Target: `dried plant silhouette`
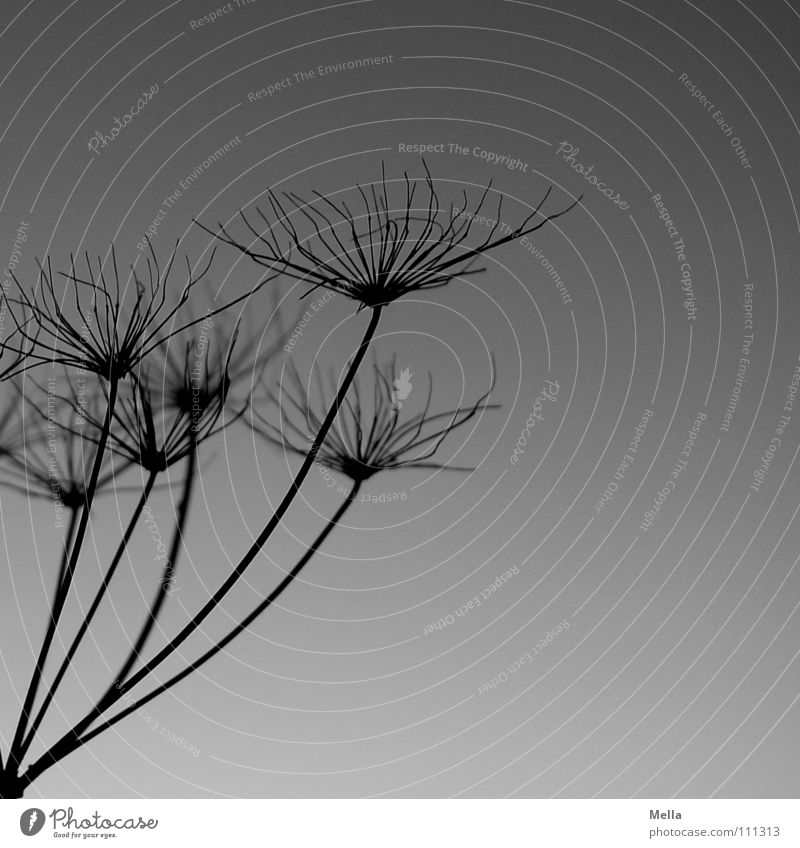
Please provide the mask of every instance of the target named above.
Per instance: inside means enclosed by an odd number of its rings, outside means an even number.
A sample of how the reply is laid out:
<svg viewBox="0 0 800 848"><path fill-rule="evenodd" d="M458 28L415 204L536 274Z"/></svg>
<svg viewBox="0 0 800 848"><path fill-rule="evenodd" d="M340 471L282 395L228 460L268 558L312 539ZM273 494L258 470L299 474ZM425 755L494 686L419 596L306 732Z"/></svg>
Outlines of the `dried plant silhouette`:
<svg viewBox="0 0 800 848"><path fill-rule="evenodd" d="M473 240L473 222L488 201L491 183L470 203L465 191L458 216L453 203L443 205L426 165L422 179L387 180L351 189L352 200L334 200L317 193L309 203L292 193L267 193L274 222L259 211L260 233L245 214L240 215L253 243L237 242L222 225L211 234L267 271L258 284L240 296L199 309L200 282L210 275L214 254L197 270L186 258L185 275L175 285L177 246L162 267L151 246L144 273L120 274L113 246L105 261L70 258L69 271L54 275L49 258L40 264L37 282L29 293L17 280L14 295L3 292L0 314L10 316L13 331L0 338L0 376L15 399L0 416L0 483L7 491L51 498L56 485L66 514L63 548L44 632L10 744L0 757L0 797L19 797L42 773L205 664L255 621L295 579L351 507L362 485L376 474L401 468L471 470L434 459L447 435L496 405L487 403L492 386L473 405L434 413L432 376L422 405L414 415L402 411L410 390L410 371L395 373L396 360L373 361L369 390L356 377L377 331L383 310L409 293L441 287L458 278L481 272L479 258L569 212L580 200L545 215L550 189L512 231L498 234L502 197L497 202L496 224L482 240ZM246 422L261 437L302 459L284 496L266 513L264 526L217 587L166 643L151 649L183 553L198 464L207 444L225 428ZM181 477L169 544L163 546L163 572L118 668L93 704L53 743L43 738L47 717L120 567L136 558L130 542L159 479L175 468ZM239 325L224 316L271 281L284 278L308 285L303 297L320 287L336 291L371 312L363 333L340 375L316 373L308 388L293 365L286 384L255 401L251 389L263 382L287 335L282 322L264 321L258 332L271 332L274 341L262 348L254 344L256 334L241 344ZM131 694L145 680L193 634L243 576L281 522L315 462L338 472L351 481L348 495L300 559L274 590L198 659L145 693ZM117 485L117 476L137 468L137 499L74 635L61 634L62 612L73 589L97 494ZM57 632L65 653L53 673L44 676ZM51 369L46 388L36 383L30 371ZM26 413L20 439L20 409ZM34 744L43 751L31 761ZM51 450L58 460L42 459Z"/></svg>
<svg viewBox="0 0 800 848"><path fill-rule="evenodd" d="M372 391L366 395L357 377L334 425L328 433L317 458L320 465L342 473L360 487L367 480L381 471L403 468L420 468L470 471L475 470L430 461L447 435L486 409L498 409L499 405L485 403L496 382L492 364L492 386L473 406L431 414L433 395L433 376L429 373L426 399L422 409L404 421L397 403L396 375L404 373L397 370L397 356L381 364L374 358L372 372ZM313 396L292 362L288 368L288 380L292 385L268 392L268 399L283 411L277 424L255 406L250 426L265 439L296 455L305 456L313 434L317 431L329 397L335 394L337 383L335 372L329 369L326 380L318 366L315 370Z"/></svg>
<svg viewBox="0 0 800 848"><path fill-rule="evenodd" d="M32 498L53 501L69 513L72 520L78 516L85 501L89 477L97 454L97 444L102 426L102 395L98 386L82 390L77 408L81 423L73 425L71 412L62 402L56 391L57 379L54 375L48 381L48 387L29 381L26 391L16 384L5 415L16 418L15 439L6 446L5 461L0 468L0 485ZM96 484L96 493L107 492L116 475L122 472L122 464L114 470L110 457L105 455Z"/></svg>
<svg viewBox="0 0 800 848"><path fill-rule="evenodd" d="M311 291L320 287L339 292L358 303L358 309L383 307L412 292L445 286L456 278L483 272L474 264L484 254L535 231L572 210L582 198L557 211L545 215L542 211L553 190L549 187L533 210L512 231L497 235L502 225L502 195L498 195L494 224L484 239L470 245L474 222L485 207L492 185L491 181L471 205L465 190L457 215L454 202L443 206L425 160L423 188L404 171L403 191L395 200L383 166L380 183L365 188L357 184L353 201L334 201L316 191L310 203L294 193L284 192L281 199L272 189L267 194L273 220L257 206L255 216L264 228L259 231L244 211L239 214L252 239L250 244L235 239L221 223L216 232L204 227L207 231L262 266L311 285ZM301 221L311 231L304 237L301 232Z"/></svg>
<svg viewBox="0 0 800 848"><path fill-rule="evenodd" d="M354 381L340 417L339 426L330 430L319 455L320 464L336 468L350 480L350 489L340 505L303 555L273 590L241 620L195 661L85 734L81 742L85 744L129 715L138 711L157 696L171 689L222 651L264 613L292 583L320 548L354 503L364 483L379 472L402 468L435 469L470 472L473 468L430 461L448 435L485 410L500 409L500 404L487 404L487 399L494 386L494 365L491 388L472 405L443 412L431 413L433 381L429 374L429 392L423 410L401 424L399 413L393 403L393 394L388 377L395 373L396 357L380 366L375 362L372 375L374 404L371 408L363 406L358 378ZM291 378L295 385L295 393L285 392L281 401L271 391L268 396L283 411L278 424L272 423L265 411L254 408L251 426L264 439L290 453L305 456L306 451L287 437L287 428L297 432L303 430L289 423L302 409L310 426L315 426L326 405L324 393L313 399L303 392L301 379L296 369L291 368ZM336 379L330 373L329 386L331 395L336 391ZM313 412L314 406L320 406L319 414ZM318 373L318 386L323 382Z"/></svg>

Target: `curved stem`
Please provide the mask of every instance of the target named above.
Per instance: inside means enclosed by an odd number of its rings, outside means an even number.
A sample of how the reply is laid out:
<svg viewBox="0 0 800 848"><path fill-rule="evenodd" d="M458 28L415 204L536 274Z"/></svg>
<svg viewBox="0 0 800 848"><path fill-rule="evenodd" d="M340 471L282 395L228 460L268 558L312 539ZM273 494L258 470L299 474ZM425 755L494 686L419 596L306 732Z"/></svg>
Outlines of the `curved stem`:
<svg viewBox="0 0 800 848"><path fill-rule="evenodd" d="M80 508L70 508L70 517L64 539L64 548L50 608L52 614L64 579L69 559L69 554L77 525ZM0 776L4 775L7 766L11 769L12 758L10 749L8 763L0 754ZM14 761L17 765L21 762L28 747L23 741L21 750ZM3 794L5 790L0 789L0 797L8 797Z"/></svg>
<svg viewBox="0 0 800 848"><path fill-rule="evenodd" d="M117 379L109 379L107 410L99 438L79 522L63 578L57 591L47 630L29 684L11 746L7 768L11 766L19 769L20 759L17 754L22 743L30 715L42 677L45 664L62 613L69 593L86 532L111 426L118 389Z"/></svg>
<svg viewBox="0 0 800 848"><path fill-rule="evenodd" d="M124 682L143 650L160 614L161 609L168 595L174 575L174 571L184 539L184 531L189 509L195 476L196 447L192 447L187 457L187 470L178 511L178 516L168 557L165 562L162 574L156 594L140 632L129 654L117 675L116 682ZM111 685L116 689L116 683Z"/></svg>
<svg viewBox="0 0 800 848"><path fill-rule="evenodd" d="M45 770L80 746L80 737L90 724L173 653L193 633L219 604L238 581L256 557L279 524L316 459L326 436L335 419L359 367L376 332L383 307L377 304L372 310L370 321L360 344L334 400L317 434L311 447L287 492L262 531L233 571L207 602L172 640L126 682L117 681L112 692L98 702L93 709L26 770L24 777L29 783Z"/></svg>
<svg viewBox="0 0 800 848"><path fill-rule="evenodd" d="M58 578L54 595L52 608L54 608L56 597L66 574L69 559L69 555L77 526L80 508L70 510L70 517L65 538L64 551L60 565Z"/></svg>
<svg viewBox="0 0 800 848"><path fill-rule="evenodd" d="M86 744L94 738L175 685L197 670L221 651L253 622L266 611L295 579L325 541L334 528L338 525L358 494L362 481L356 481L347 497L327 523L316 539L297 563L272 592L265 598L238 624L227 633L223 638L191 664L142 697L130 704L123 710L87 733L80 740L81 745Z"/></svg>
<svg viewBox="0 0 800 848"><path fill-rule="evenodd" d="M70 646L39 710L20 749L19 758L22 759L27 752L64 676L69 668L76 653L108 589L110 583L129 543L137 522L153 488L159 471L150 471L141 495L135 507L113 559L79 629Z"/></svg>

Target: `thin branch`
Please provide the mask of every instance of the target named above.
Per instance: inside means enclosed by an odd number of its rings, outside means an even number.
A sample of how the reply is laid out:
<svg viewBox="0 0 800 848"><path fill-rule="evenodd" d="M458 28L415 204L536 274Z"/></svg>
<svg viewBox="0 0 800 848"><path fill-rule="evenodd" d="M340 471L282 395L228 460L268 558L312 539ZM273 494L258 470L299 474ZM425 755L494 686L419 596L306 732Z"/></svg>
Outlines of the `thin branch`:
<svg viewBox="0 0 800 848"><path fill-rule="evenodd" d="M286 494L270 519L248 551L234 570L190 622L152 659L126 681L116 686L113 693L100 700L90 712L65 734L44 754L27 769L22 778L29 783L45 770L81 746L80 738L84 730L133 687L154 670L180 646L202 623L219 604L245 572L279 524L312 466L372 340L379 324L382 308L378 306L372 310L370 321L334 402L328 412L321 428Z"/></svg>
<svg viewBox="0 0 800 848"><path fill-rule="evenodd" d="M164 565L163 572L153 602L150 607L140 632L115 679L114 689L121 682L125 681L129 673L139 658L157 621L174 579L174 572L184 540L185 528L195 479L196 453L193 449L187 456L187 467L177 520L168 557Z"/></svg>
<svg viewBox="0 0 800 848"><path fill-rule="evenodd" d="M109 396L105 419L86 492L84 503L66 571L51 614L48 626L25 697L10 751L9 760L18 767L20 763L18 752L22 743L44 670L44 666L70 589L87 528L112 419L117 395L117 382L112 380L109 386Z"/></svg>
<svg viewBox="0 0 800 848"><path fill-rule="evenodd" d="M85 635L89 628L127 548L139 518L157 479L158 471L151 471L148 475L143 489L112 560L89 608L51 684L39 710L20 749L19 758L21 761L31 745L62 680L69 668Z"/></svg>
<svg viewBox="0 0 800 848"><path fill-rule="evenodd" d="M142 697L131 703L118 713L82 736L79 745L85 745L97 736L142 707L161 694L167 691L204 665L223 650L269 608L297 577L305 566L320 548L334 528L339 524L357 496L362 484L356 481L347 496L312 544L297 563L273 591L258 604L250 613L198 659Z"/></svg>

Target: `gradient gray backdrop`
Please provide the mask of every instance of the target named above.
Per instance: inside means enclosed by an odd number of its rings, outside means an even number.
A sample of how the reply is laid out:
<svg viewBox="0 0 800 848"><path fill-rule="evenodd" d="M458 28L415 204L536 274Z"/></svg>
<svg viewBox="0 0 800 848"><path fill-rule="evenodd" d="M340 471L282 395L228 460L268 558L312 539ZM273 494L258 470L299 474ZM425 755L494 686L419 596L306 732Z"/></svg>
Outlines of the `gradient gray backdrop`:
<svg viewBox="0 0 800 848"><path fill-rule="evenodd" d="M184 191L159 228L153 244L161 256L175 244L198 260L210 244L192 217L212 225L263 199L267 187L328 193L379 179L423 174L420 156L400 151L400 144L445 144L426 158L443 199L493 180L510 223L527 214L551 183L553 208L583 192L582 207L532 237L572 296L565 304L541 261L515 242L491 255L485 272L388 308L376 347L416 374L407 412L418 410L431 371L439 409L475 399L489 387L491 352L499 370L494 399L503 404L446 442L441 457L477 467L473 475L403 471L379 475L365 491L406 493L404 502L358 504L279 605L196 676L147 706L152 722L133 715L48 772L27 791L35 796L795 797L800 790L798 712L800 408L795 411L760 491L748 488L778 421L798 354L798 54L800 23L796 4L781 2L503 2L499 0L251 2L198 29L189 23L214 10L214 0L30 3L6 0L1 8L0 261L6 264L20 221L30 222L18 276L33 284L37 258L48 254L63 268L71 251L103 254L113 240L123 266L138 258L137 244L167 195L216 149L238 135L241 141ZM156 642L167 639L223 578L263 525L297 465L238 425L206 447L184 560ZM41 634L60 540L49 504L2 490L0 735L5 752ZM159 576L143 524L114 591L41 733L52 742L108 682ZM284 523L236 591L164 670L176 670L274 585L340 500L313 471ZM368 319L338 296L317 312L293 350L271 363L271 381L290 358L306 373L315 358L340 370ZM136 494L123 492L102 498L63 631L76 624ZM678 261L650 196L660 194L687 246L697 315L688 321ZM737 377L744 327L744 284L753 283L754 342L745 382L728 432L719 429ZM686 467L651 528L640 530L644 513L667 481L699 411L707 416ZM228 295L255 284L259 270L220 247L212 280ZM157 82L159 94L99 156L87 143ZM611 503L595 509L646 409L653 411L643 442ZM546 378L561 386L515 465L509 459ZM556 151L563 141L630 205L621 210L571 168ZM709 97L748 152L746 169L717 122L679 78L684 73ZM393 62L296 81L294 73L364 57L392 55ZM249 345L257 345L271 310L271 294L263 291L245 310ZM514 565L520 572L464 617L454 612ZM566 618L567 628L513 675L507 669ZM514 172L473 155L474 148L520 158L528 169ZM174 516L173 493L162 489L150 503L161 527ZM281 282L286 322L294 324L301 287ZM252 103L247 94L289 77L292 84ZM183 747L160 736L162 727L186 740Z"/></svg>

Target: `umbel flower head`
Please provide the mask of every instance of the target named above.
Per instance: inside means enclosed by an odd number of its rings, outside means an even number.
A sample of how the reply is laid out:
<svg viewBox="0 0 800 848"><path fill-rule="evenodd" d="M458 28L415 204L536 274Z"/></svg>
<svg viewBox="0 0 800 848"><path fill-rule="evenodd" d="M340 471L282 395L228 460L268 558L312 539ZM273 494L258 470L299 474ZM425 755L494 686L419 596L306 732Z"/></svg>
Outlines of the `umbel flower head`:
<svg viewBox="0 0 800 848"><path fill-rule="evenodd" d="M17 325L7 339L5 335L5 316L9 311L9 304L5 293L0 293L0 381L13 377L20 372L29 352L36 339L36 331L34 327L31 334L22 335L32 322L23 315L20 323L18 318L13 319Z"/></svg>
<svg viewBox="0 0 800 848"><path fill-rule="evenodd" d="M432 459L447 436L486 409L498 409L501 405L486 403L494 387L495 371L492 361L492 385L474 404L440 412L432 412L433 378L429 372L426 398L421 411L404 417L398 397L398 384L403 385L409 373L396 371L397 357L393 356L381 364L374 358L369 389L365 391L356 377L341 409L337 422L329 431L317 456L319 464L345 475L359 484L381 471L402 468L445 468L449 470L470 471L475 469L434 462ZM326 380L316 367L314 383L315 396L312 400L294 364L289 367L290 387L282 388L280 396L271 391L269 397L281 410L280 423L274 425L267 416L255 409L251 427L269 441L295 454L305 456L311 439L318 430L330 397L337 389L335 373L329 372ZM409 395L404 389L399 394Z"/></svg>
<svg viewBox="0 0 800 848"><path fill-rule="evenodd" d="M106 380L120 381L136 370L145 357L172 336L201 321L202 317L181 321L182 311L196 285L209 273L214 253L197 273L186 257L186 277L175 298L169 291L177 254L177 244L163 271L151 245L144 278L133 270L125 280L120 276L114 246L106 263L99 257L94 263L86 253L80 270L73 256L70 260L70 271L59 273L67 281L63 291L58 284L49 259L39 266L38 283L31 294L26 293L15 277L19 297L4 299L15 326L16 339L9 338L1 344L4 350L19 358L18 364L2 376L8 378L45 362L87 370ZM211 314L218 314L250 293L212 310Z"/></svg>
<svg viewBox="0 0 800 848"><path fill-rule="evenodd" d="M205 230L262 265L317 287L335 290L358 302L359 308L383 306L411 292L444 286L454 278L478 273L486 269L473 267L481 255L532 232L571 210L581 198L558 211L546 215L542 210L552 191L549 187L533 211L511 230L501 222L502 195L498 201L493 225L483 239L471 244L474 221L480 217L492 185L491 181L471 205L465 190L458 211L452 202L443 206L424 159L425 177L421 181L404 176L402 193L390 188L383 165L380 183L354 187L355 206L345 201L335 202L316 191L310 203L293 193L284 192L280 199L271 189L267 195L273 218L255 208L263 228L260 232L242 210L240 216L254 239L250 247L233 238L221 223L216 233ZM301 220L310 233L301 235Z"/></svg>
<svg viewBox="0 0 800 848"><path fill-rule="evenodd" d="M199 445L242 417L249 403L249 398L235 404L227 416L232 387L248 372L232 372L231 368L239 327L235 327L229 341L210 335L201 343L198 336L188 339L181 347L181 355L170 353L163 358L152 356L132 378L130 387L117 403L109 436L109 445L112 452L152 472L163 471L193 453ZM97 429L103 420L94 416L89 422Z"/></svg>
<svg viewBox="0 0 800 848"><path fill-rule="evenodd" d="M5 459L13 459L24 447L26 438L22 413L22 406L19 402L21 392L12 382L5 387L0 402L0 462Z"/></svg>
<svg viewBox="0 0 800 848"><path fill-rule="evenodd" d="M196 413L210 404L221 393L227 396L231 388L249 381L253 386L260 381L267 366L281 350L288 334L275 297L271 313L275 318L268 323L260 344L253 326L245 329L246 343L237 345L242 321L238 319L233 325L228 321L216 321L207 315L184 345L167 345L164 354L163 380L155 387L156 380L151 380L163 407L184 411L188 414Z"/></svg>
<svg viewBox="0 0 800 848"><path fill-rule="evenodd" d="M85 504L91 469L96 457L98 435L102 420L99 404L102 395L99 386L82 389L76 403L67 401L51 389L37 386L31 380L24 396L21 389L15 384L20 409L27 409L27 417L15 415L21 434L12 448L3 452L3 468L2 485L31 497L46 498L74 510ZM97 484L97 491L105 491L129 462L123 462L115 467L109 458L103 465Z"/></svg>

